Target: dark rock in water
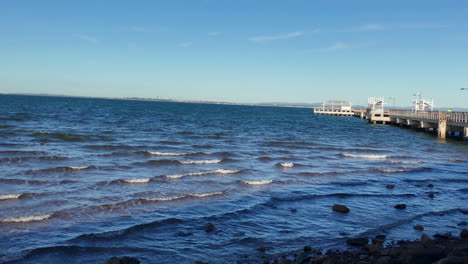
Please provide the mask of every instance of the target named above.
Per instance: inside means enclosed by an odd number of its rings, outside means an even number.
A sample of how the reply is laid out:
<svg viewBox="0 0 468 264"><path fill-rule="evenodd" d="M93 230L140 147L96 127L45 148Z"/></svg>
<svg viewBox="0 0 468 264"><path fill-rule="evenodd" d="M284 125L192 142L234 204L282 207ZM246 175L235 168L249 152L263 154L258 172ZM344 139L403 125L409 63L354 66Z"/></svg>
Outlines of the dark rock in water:
<svg viewBox="0 0 468 264"><path fill-rule="evenodd" d="M386 235L376 235L375 237L376 239L385 240L386 239Z"/></svg>
<svg viewBox="0 0 468 264"><path fill-rule="evenodd" d="M448 239L452 237L452 234L449 232L442 234L438 233L434 235L434 238L439 239Z"/></svg>
<svg viewBox="0 0 468 264"><path fill-rule="evenodd" d="M376 238L372 238L374 239L371 239L372 244L377 245L382 245L384 242L384 240Z"/></svg>
<svg viewBox="0 0 468 264"><path fill-rule="evenodd" d="M257 250L261 252L266 252L267 248L265 247L258 247Z"/></svg>
<svg viewBox="0 0 468 264"><path fill-rule="evenodd" d="M468 210L461 210L463 214L468 214Z"/></svg>
<svg viewBox="0 0 468 264"><path fill-rule="evenodd" d="M203 262L203 261L198 260L193 263L195 264L209 264L207 262Z"/></svg>
<svg viewBox="0 0 468 264"><path fill-rule="evenodd" d="M138 259L130 257L125 256L119 259L118 257L113 257L107 261L106 260L105 264L140 264L140 262Z"/></svg>
<svg viewBox="0 0 468 264"><path fill-rule="evenodd" d="M445 253L443 249L435 247L429 248L421 248L415 247L417 248L408 248L406 252L404 253L406 262L404 263L419 264L423 264L432 263L444 257L445 257Z"/></svg>
<svg viewBox="0 0 468 264"><path fill-rule="evenodd" d="M464 226L468 225L468 222L467 221L463 221L457 224L459 226Z"/></svg>
<svg viewBox="0 0 468 264"><path fill-rule="evenodd" d="M351 238L346 240L346 242L348 245L362 247L368 244L369 240L368 238L363 237L360 237L356 238Z"/></svg>
<svg viewBox="0 0 468 264"><path fill-rule="evenodd" d="M405 209L406 209L406 204L398 204L393 207L396 209L400 209L398 210Z"/></svg>
<svg viewBox="0 0 468 264"><path fill-rule="evenodd" d="M285 260L281 260L279 264L293 264L294 262L293 261L288 259L283 259Z"/></svg>
<svg viewBox="0 0 468 264"><path fill-rule="evenodd" d="M435 262L435 264L464 264L468 263L468 256L449 256L444 258L439 260L440 261Z"/></svg>
<svg viewBox="0 0 468 264"><path fill-rule="evenodd" d="M422 231L424 230L424 226L420 225L415 225L417 226L413 226L413 229L417 230Z"/></svg>
<svg viewBox="0 0 468 264"><path fill-rule="evenodd" d="M215 228L214 224L210 223L208 223L204 228L205 231L208 232L212 232L216 229Z"/></svg>
<svg viewBox="0 0 468 264"><path fill-rule="evenodd" d="M423 246L427 246L433 243L433 241L425 234L423 234L420 239L421 243Z"/></svg>
<svg viewBox="0 0 468 264"><path fill-rule="evenodd" d="M434 198L435 196L433 192L429 192L431 193L428 193L428 197L430 198Z"/></svg>
<svg viewBox="0 0 468 264"><path fill-rule="evenodd" d="M116 257L113 257L111 258L104 263L106 264L120 264L120 259Z"/></svg>
<svg viewBox="0 0 468 264"><path fill-rule="evenodd" d="M184 237L190 236L194 234L190 232L179 232L178 231L177 236Z"/></svg>
<svg viewBox="0 0 468 264"><path fill-rule="evenodd" d="M385 188L390 189L394 189L395 187L395 185L389 184L385 186L387 187Z"/></svg>
<svg viewBox="0 0 468 264"><path fill-rule="evenodd" d="M347 207L343 205L335 204L334 206L333 204L332 210L336 212L345 213L349 213L350 211L351 210Z"/></svg>
<svg viewBox="0 0 468 264"><path fill-rule="evenodd" d="M304 252L308 253L312 252L312 247L308 246L304 246L304 250L303 248Z"/></svg>
<svg viewBox="0 0 468 264"><path fill-rule="evenodd" d="M313 263L321 264L330 263L330 256L326 255L321 255L323 256L319 256L315 258Z"/></svg>
<svg viewBox="0 0 468 264"><path fill-rule="evenodd" d="M346 232L339 232L339 235L343 236L347 236L350 235Z"/></svg>
<svg viewBox="0 0 468 264"><path fill-rule="evenodd" d="M432 188L435 186L432 184L428 184L427 187Z"/></svg>
<svg viewBox="0 0 468 264"><path fill-rule="evenodd" d="M296 208L292 208L290 211L294 213L298 211L297 210Z"/></svg>
<svg viewBox="0 0 468 264"><path fill-rule="evenodd" d="M464 239L468 239L468 229L463 229L460 233L460 237Z"/></svg>

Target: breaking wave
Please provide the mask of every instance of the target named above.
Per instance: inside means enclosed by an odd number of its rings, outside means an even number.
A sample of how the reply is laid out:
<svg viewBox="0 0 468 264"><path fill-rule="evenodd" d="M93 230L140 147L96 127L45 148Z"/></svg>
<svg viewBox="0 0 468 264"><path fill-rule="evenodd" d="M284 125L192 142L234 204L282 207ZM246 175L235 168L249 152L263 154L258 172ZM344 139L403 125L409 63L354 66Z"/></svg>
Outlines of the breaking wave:
<svg viewBox="0 0 468 264"><path fill-rule="evenodd" d="M368 155L354 154L342 153L341 156L346 157L356 158L371 159L386 159L390 157L387 155Z"/></svg>
<svg viewBox="0 0 468 264"><path fill-rule="evenodd" d="M136 184L140 184L147 183L152 179L148 178L138 178L134 179L126 179L122 180L123 182L127 183Z"/></svg>
<svg viewBox="0 0 468 264"><path fill-rule="evenodd" d="M279 166L286 168L290 168L294 166L295 164L291 162L285 162L283 163L279 163Z"/></svg>
<svg viewBox="0 0 468 264"><path fill-rule="evenodd" d="M16 194L0 194L0 200L19 199L25 194L19 193Z"/></svg>
<svg viewBox="0 0 468 264"><path fill-rule="evenodd" d="M240 181L242 184L253 185L265 185L269 184L273 182L273 180L242 180Z"/></svg>
<svg viewBox="0 0 468 264"><path fill-rule="evenodd" d="M5 223L24 223L38 221L42 221L47 219L53 216L53 213L49 213L51 214L35 215L22 217L10 218L0 220L0 222Z"/></svg>
<svg viewBox="0 0 468 264"><path fill-rule="evenodd" d="M202 171L198 172L194 172L183 174L166 175L163 177L167 178L172 179L177 179L188 176L199 176L211 174L231 174L238 173L242 170L219 169L215 169L217 170Z"/></svg>
<svg viewBox="0 0 468 264"><path fill-rule="evenodd" d="M222 160L221 159L217 159L215 160L196 160L182 161L178 161L182 164L216 164L222 162Z"/></svg>

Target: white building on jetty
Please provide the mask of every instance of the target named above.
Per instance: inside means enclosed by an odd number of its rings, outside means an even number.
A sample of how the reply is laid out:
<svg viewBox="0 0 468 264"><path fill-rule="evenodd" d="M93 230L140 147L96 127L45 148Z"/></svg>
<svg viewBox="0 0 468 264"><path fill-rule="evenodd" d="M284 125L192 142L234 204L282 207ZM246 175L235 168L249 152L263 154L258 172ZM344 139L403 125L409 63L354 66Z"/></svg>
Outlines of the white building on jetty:
<svg viewBox="0 0 468 264"><path fill-rule="evenodd" d="M321 115L340 116L353 116L354 114L352 110L352 106L351 102L339 100L331 100L329 101L324 101L322 105L313 108L316 115Z"/></svg>

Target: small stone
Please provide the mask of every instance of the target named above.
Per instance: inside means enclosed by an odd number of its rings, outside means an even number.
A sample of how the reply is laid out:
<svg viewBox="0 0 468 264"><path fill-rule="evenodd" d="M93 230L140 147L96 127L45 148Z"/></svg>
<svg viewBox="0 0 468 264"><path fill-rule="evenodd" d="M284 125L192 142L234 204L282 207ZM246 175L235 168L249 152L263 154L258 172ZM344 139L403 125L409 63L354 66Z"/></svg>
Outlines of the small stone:
<svg viewBox="0 0 468 264"><path fill-rule="evenodd" d="M311 253L312 251L312 247L308 246L304 246L304 247L303 251L307 253Z"/></svg>
<svg viewBox="0 0 468 264"><path fill-rule="evenodd" d="M296 208L292 208L290 211L293 213L297 212L297 209Z"/></svg>
<svg viewBox="0 0 468 264"><path fill-rule="evenodd" d="M323 256L318 256L314 259L314 263L319 264L323 264L329 261L330 257L331 256L325 255L321 255Z"/></svg>
<svg viewBox="0 0 468 264"><path fill-rule="evenodd" d="M258 247L257 250L264 253L265 251L266 253L267 248L265 247Z"/></svg>
<svg viewBox="0 0 468 264"><path fill-rule="evenodd" d="M385 240L386 239L386 235L376 235L375 237L376 239Z"/></svg>
<svg viewBox="0 0 468 264"><path fill-rule="evenodd" d="M396 209L400 209L398 210L406 209L406 204L398 204L393 207Z"/></svg>
<svg viewBox="0 0 468 264"><path fill-rule="evenodd" d="M375 245L382 245L384 242L384 240L376 238L372 238L374 239L371 239L372 244Z"/></svg>
<svg viewBox="0 0 468 264"><path fill-rule="evenodd" d="M140 264L140 261L138 259L130 257L125 256L120 259L120 264Z"/></svg>
<svg viewBox="0 0 468 264"><path fill-rule="evenodd" d="M293 264L294 262L293 261L288 259L283 259L285 260L282 260L278 263L281 264Z"/></svg>
<svg viewBox="0 0 468 264"><path fill-rule="evenodd" d="M460 233L460 237L463 239L468 239L468 229L463 229Z"/></svg>
<svg viewBox="0 0 468 264"><path fill-rule="evenodd" d="M444 234L438 233L433 236L435 237L433 238L440 239L448 239L452 237L452 236L451 232L446 232L448 233L442 233Z"/></svg>
<svg viewBox="0 0 468 264"><path fill-rule="evenodd" d="M120 259L116 257L113 257L111 258L104 263L106 264L120 264Z"/></svg>
<svg viewBox="0 0 468 264"><path fill-rule="evenodd" d="M427 187L432 188L435 186L432 184L428 184Z"/></svg>
<svg viewBox="0 0 468 264"><path fill-rule="evenodd" d="M207 262L203 262L203 261L198 260L193 263L198 264L209 264Z"/></svg>
<svg viewBox="0 0 468 264"><path fill-rule="evenodd" d="M336 212L345 213L349 213L350 211L351 210L347 207L343 205L335 204L334 206L333 204L332 210Z"/></svg>
<svg viewBox="0 0 468 264"><path fill-rule="evenodd" d="M346 240L346 242L348 245L361 247L367 245L369 240L368 238L363 237L360 237L356 238L351 238Z"/></svg>
<svg viewBox="0 0 468 264"><path fill-rule="evenodd" d="M369 256L366 254L361 254L360 256L359 254L359 259L362 260L364 260L368 258Z"/></svg>
<svg viewBox="0 0 468 264"><path fill-rule="evenodd" d="M428 197L430 198L434 198L435 196L433 192L429 192L431 193L428 193Z"/></svg>
<svg viewBox="0 0 468 264"><path fill-rule="evenodd" d="M424 226L420 225L417 225L412 228L419 231L423 231L424 230Z"/></svg>
<svg viewBox="0 0 468 264"><path fill-rule="evenodd" d="M425 234L423 234L420 239L421 242L423 246L427 246L431 244L432 244L433 241Z"/></svg>
<svg viewBox="0 0 468 264"><path fill-rule="evenodd" d="M464 214L468 214L468 210L462 210L460 211Z"/></svg>
<svg viewBox="0 0 468 264"><path fill-rule="evenodd" d="M394 189L395 187L395 185L389 184L385 186L387 187L385 188L390 189Z"/></svg>
<svg viewBox="0 0 468 264"><path fill-rule="evenodd" d="M216 229L215 228L214 224L210 223L208 223L204 228L205 231L208 232L212 232Z"/></svg>

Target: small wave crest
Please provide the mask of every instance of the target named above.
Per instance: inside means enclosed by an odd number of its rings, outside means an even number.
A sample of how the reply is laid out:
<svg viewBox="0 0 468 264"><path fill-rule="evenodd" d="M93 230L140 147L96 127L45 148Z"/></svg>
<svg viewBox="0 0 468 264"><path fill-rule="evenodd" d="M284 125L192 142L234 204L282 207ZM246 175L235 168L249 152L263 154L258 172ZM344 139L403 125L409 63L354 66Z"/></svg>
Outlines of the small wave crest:
<svg viewBox="0 0 468 264"><path fill-rule="evenodd" d="M215 160L194 160L182 161L178 161L182 164L216 164L222 162L222 160L221 159L217 159Z"/></svg>
<svg viewBox="0 0 468 264"><path fill-rule="evenodd" d="M294 166L295 164L291 162L286 162L282 163L279 163L278 166L286 168L290 168Z"/></svg>
<svg viewBox="0 0 468 264"><path fill-rule="evenodd" d="M157 156L184 156L201 155L210 155L213 153L209 152L193 152L183 153L165 152L161 152L145 151L144 153L148 155Z"/></svg>
<svg viewBox="0 0 468 264"><path fill-rule="evenodd" d="M194 172L183 174L166 175L163 177L167 178L172 179L177 179L188 176L199 176L211 174L231 174L238 173L242 170L224 169L215 169L217 170L202 171L198 172Z"/></svg>
<svg viewBox="0 0 468 264"><path fill-rule="evenodd" d="M148 178L136 178L134 179L127 179L121 180L125 183L136 184L140 184L147 183L152 179Z"/></svg>
<svg viewBox="0 0 468 264"><path fill-rule="evenodd" d="M342 153L341 156L346 157L355 158L372 159L386 159L390 157L387 155L366 155L356 154Z"/></svg>
<svg viewBox="0 0 468 264"><path fill-rule="evenodd" d="M0 194L0 200L4 200L17 199L21 198L24 194L20 193L16 193L18 194Z"/></svg>
<svg viewBox="0 0 468 264"><path fill-rule="evenodd" d="M24 223L38 221L42 221L48 219L53 216L53 213L48 214L36 215L20 217L10 218L0 220L0 222L5 223Z"/></svg>
<svg viewBox="0 0 468 264"><path fill-rule="evenodd" d="M390 161L387 163L394 164L419 164L423 162L421 161L417 160L419 161Z"/></svg>
<svg viewBox="0 0 468 264"><path fill-rule="evenodd" d="M240 181L242 184L253 185L265 185L269 184L273 182L273 180L242 180Z"/></svg>

